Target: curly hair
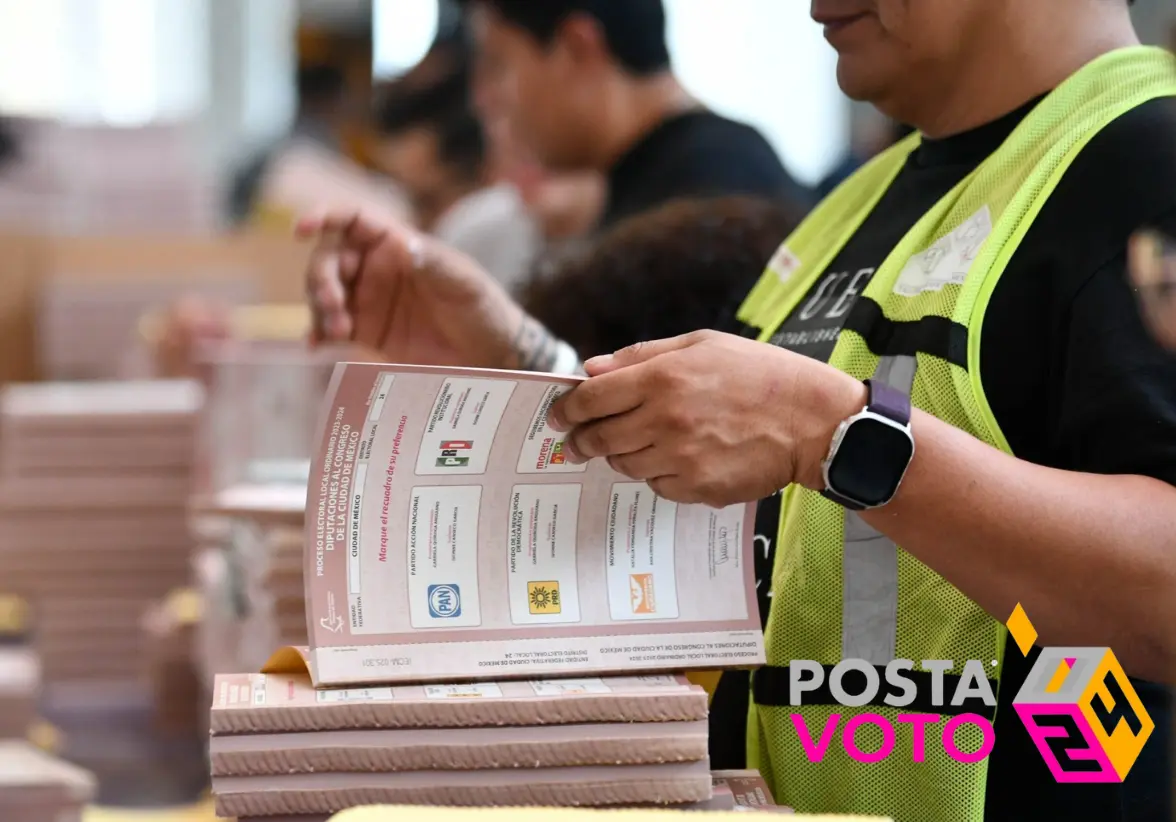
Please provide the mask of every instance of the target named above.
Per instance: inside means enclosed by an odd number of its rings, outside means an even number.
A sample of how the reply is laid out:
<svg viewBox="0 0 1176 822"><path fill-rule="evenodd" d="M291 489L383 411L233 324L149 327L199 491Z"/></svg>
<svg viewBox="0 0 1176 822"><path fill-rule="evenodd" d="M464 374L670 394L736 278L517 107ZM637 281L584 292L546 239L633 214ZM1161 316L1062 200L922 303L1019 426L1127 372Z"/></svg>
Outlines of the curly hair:
<svg viewBox="0 0 1176 822"><path fill-rule="evenodd" d="M574 347L583 358L611 353L639 341L666 338L718 325L735 311L783 240L795 229L803 215L798 205L747 197L676 201L622 222L580 252L551 265L548 272L539 271L519 295L525 310Z"/></svg>

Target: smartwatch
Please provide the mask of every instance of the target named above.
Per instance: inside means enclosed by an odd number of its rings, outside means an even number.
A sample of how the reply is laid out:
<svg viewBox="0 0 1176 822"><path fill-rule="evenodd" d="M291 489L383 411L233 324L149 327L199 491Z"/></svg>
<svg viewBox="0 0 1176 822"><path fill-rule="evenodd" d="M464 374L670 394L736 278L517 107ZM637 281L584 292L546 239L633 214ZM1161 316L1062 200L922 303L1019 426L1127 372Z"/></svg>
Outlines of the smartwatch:
<svg viewBox="0 0 1176 822"><path fill-rule="evenodd" d="M859 511L880 507L891 501L898 491L914 453L914 439L910 427L911 409L910 399L904 393L881 381L867 380L868 402L864 409L841 423L835 433L826 459L821 466L825 486L822 495L850 510Z"/></svg>

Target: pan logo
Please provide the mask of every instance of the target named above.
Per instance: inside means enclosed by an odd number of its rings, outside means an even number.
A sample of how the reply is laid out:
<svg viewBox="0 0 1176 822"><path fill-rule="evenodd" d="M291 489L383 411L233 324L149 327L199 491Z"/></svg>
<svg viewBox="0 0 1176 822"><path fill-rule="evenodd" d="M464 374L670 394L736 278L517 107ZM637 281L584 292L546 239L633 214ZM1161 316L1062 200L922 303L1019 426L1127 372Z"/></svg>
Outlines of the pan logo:
<svg viewBox="0 0 1176 822"><path fill-rule="evenodd" d="M431 617L441 619L456 618L461 616L461 606L460 587L455 584L443 584L441 585L430 585L427 590L428 608Z"/></svg>
<svg viewBox="0 0 1176 822"><path fill-rule="evenodd" d="M471 450L475 444L471 441L445 441L440 444L440 454L435 465L440 468L449 468L468 467L470 459L467 452Z"/></svg>
<svg viewBox="0 0 1176 822"><path fill-rule="evenodd" d="M1014 707L1055 778L1062 783L1120 783L1125 779L1154 729L1154 724L1111 649L1105 648L1044 648L1013 702ZM1023 654L1027 654L1038 636L1024 611L1018 603L1006 626Z"/></svg>

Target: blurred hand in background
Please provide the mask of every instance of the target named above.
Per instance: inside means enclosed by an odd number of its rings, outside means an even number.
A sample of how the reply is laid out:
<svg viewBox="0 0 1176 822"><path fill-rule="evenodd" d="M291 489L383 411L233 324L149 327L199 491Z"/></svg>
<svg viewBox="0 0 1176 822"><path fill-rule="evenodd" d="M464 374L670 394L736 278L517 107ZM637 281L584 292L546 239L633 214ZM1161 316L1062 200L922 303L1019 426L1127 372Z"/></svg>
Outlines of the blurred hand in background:
<svg viewBox="0 0 1176 822"><path fill-rule="evenodd" d="M1176 241L1150 231L1141 231L1132 238L1129 253L1129 266L1133 283L1137 290L1142 315L1149 329L1162 345L1176 352Z"/></svg>
<svg viewBox="0 0 1176 822"><path fill-rule="evenodd" d="M589 233L598 221L603 208L607 191L604 176L591 170L557 173L546 169L511 132L509 123L503 116L487 120L486 128L490 143L494 175L515 187L529 212L539 225L545 239L550 242L580 238Z"/></svg>
<svg viewBox="0 0 1176 822"><path fill-rule="evenodd" d="M153 342L154 369L157 376L163 378L191 378L197 375L197 354L201 347L209 343L230 339L232 335L231 310L229 306L221 302L190 296L176 302L165 311Z"/></svg>

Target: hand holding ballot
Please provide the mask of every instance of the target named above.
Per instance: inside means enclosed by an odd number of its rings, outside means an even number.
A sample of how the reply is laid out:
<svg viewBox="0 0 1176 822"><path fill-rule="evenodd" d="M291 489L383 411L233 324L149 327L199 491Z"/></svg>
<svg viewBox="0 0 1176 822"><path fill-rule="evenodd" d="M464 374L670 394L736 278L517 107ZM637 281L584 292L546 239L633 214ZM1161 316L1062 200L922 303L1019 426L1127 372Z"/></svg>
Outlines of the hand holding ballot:
<svg viewBox="0 0 1176 822"><path fill-rule="evenodd" d="M466 256L391 218L367 216L358 212L340 211L301 219L297 227L298 237L317 241L308 266L307 291L314 315L313 340L319 343L353 342L377 351L390 361L408 364L511 368L530 368L517 348L529 322L522 311L491 276Z"/></svg>
<svg viewBox="0 0 1176 822"><path fill-rule="evenodd" d="M635 480L647 481L659 497L676 502L720 507L764 498L794 482L818 489L823 487L820 468L838 421L861 409L867 400L863 383L814 359L730 334L701 331L670 339L637 344L612 355L589 360L584 366L590 378L555 402L550 418L553 429L572 432L567 441L573 463L604 456L615 471Z"/></svg>

